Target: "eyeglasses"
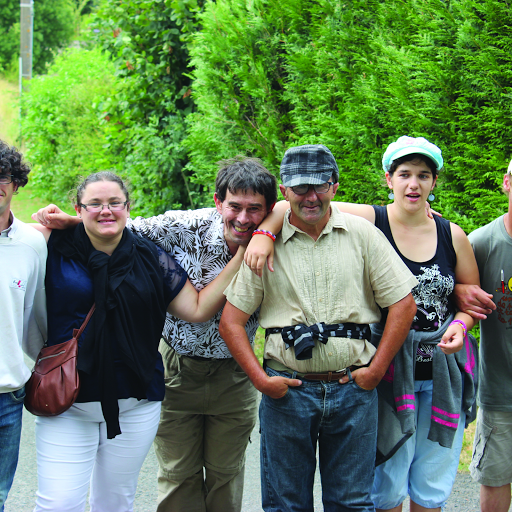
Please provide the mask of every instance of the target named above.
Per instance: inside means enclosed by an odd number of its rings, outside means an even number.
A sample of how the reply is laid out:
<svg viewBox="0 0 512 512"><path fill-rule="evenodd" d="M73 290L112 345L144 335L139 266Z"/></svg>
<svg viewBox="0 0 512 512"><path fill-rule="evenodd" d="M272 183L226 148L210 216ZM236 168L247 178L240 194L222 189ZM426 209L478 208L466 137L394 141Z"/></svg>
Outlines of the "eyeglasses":
<svg viewBox="0 0 512 512"><path fill-rule="evenodd" d="M329 188L335 184L331 182L325 182L327 183L313 185L305 184L298 185L296 186L290 187L293 192L297 195L306 195L312 186L315 192L321 194L326 193L331 189Z"/></svg>
<svg viewBox="0 0 512 512"><path fill-rule="evenodd" d="M6 185L12 183L12 181L13 175L7 174L0 174L0 185Z"/></svg>
<svg viewBox="0 0 512 512"><path fill-rule="evenodd" d="M106 204L97 203L83 204L79 205L89 212L94 213L102 212L105 206L111 211L120 211L124 210L129 201L124 202L114 202Z"/></svg>

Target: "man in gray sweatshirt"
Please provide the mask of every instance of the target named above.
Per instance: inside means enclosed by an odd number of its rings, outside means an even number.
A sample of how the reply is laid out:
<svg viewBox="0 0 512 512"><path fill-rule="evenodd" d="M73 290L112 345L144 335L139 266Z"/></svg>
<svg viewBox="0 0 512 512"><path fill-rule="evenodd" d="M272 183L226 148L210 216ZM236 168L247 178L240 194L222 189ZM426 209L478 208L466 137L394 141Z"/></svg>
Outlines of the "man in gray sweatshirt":
<svg viewBox="0 0 512 512"><path fill-rule="evenodd" d="M24 362L23 351L33 358L36 357L46 338L46 306L44 288L45 267L47 250L43 235L15 218L10 208L13 194L27 183L30 170L19 151L0 140L0 264L2 268L0 275L0 294L1 298L0 319L0 449L1 456L0 471L0 512L4 511L4 504L12 484L17 464L22 424L22 412L25 393L24 386L30 376L30 371Z"/></svg>

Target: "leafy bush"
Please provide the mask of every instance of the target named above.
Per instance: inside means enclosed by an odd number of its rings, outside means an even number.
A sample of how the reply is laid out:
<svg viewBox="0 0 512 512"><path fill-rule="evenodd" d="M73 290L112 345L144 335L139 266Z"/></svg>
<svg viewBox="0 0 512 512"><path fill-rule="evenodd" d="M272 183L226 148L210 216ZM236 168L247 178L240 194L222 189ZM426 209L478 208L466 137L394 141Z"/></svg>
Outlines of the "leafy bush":
<svg viewBox="0 0 512 512"><path fill-rule="evenodd" d="M118 1L99 1L86 37L104 51L104 57L97 51L68 52L49 69L49 75L35 81L24 104L27 114L24 124L24 136L29 138L29 154L36 165L35 182L48 197L62 198L73 183L76 175L108 167L132 182L136 213L150 215L166 209L202 205L200 186L189 184L184 168L187 156L180 142L185 134L185 118L194 107L190 97L190 82L186 39L196 28L194 15L201 8L202 0ZM45 188L49 171L55 174L50 187ZM83 6L85 0L77 1L76 14Z"/></svg>
<svg viewBox="0 0 512 512"><path fill-rule="evenodd" d="M73 188L78 176L113 167L113 157L106 145L104 127L98 114L98 103L112 93L113 66L100 50L70 49L59 55L49 69L48 75L39 76L32 80L29 92L22 96L22 132L27 148L27 158L34 164L31 182L34 192L38 195L52 201L62 202L66 200L68 191Z"/></svg>
<svg viewBox="0 0 512 512"><path fill-rule="evenodd" d="M52 61L56 51L68 45L72 38L74 31L73 7L69 0L46 0L34 2L33 62L33 73L44 73L46 65ZM0 0L0 72L4 69L13 61L19 59L20 45L20 0Z"/></svg>
<svg viewBox="0 0 512 512"><path fill-rule="evenodd" d="M31 108L30 124L43 126L41 149L30 146L63 177L64 169L93 168L92 162L104 162L131 180L142 214L153 214L169 208L209 205L218 160L241 153L261 157L277 176L279 164L286 147L305 143L323 143L331 148L342 170L338 195L346 201L373 203L387 202L380 160L387 145L401 135L424 136L442 148L446 163L436 194L435 207L468 231L503 213L506 203L499 186L511 152L512 14L502 0L352 0L342 3L335 0L219 0L205 3L201 0L100 0L91 29L96 41L112 58L99 74L105 87L86 91L97 99L96 105L77 116L91 127L62 120L61 110L37 103L39 122ZM86 145L76 129L89 133L103 143ZM55 99L57 106L68 100ZM32 130L32 141L40 137ZM79 107L69 104L70 112Z"/></svg>

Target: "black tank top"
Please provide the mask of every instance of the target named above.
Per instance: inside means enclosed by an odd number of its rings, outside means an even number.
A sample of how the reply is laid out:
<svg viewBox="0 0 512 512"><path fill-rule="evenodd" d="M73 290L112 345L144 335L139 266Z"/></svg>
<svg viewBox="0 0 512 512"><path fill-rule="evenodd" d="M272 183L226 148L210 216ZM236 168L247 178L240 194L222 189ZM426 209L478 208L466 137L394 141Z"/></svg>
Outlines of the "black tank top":
<svg viewBox="0 0 512 512"><path fill-rule="evenodd" d="M411 291L417 306L417 312L410 328L421 331L437 331L448 316L456 310L451 298L455 283L456 254L453 245L449 220L434 216L437 233L437 245L436 252L433 258L424 262L416 262L408 259L398 249L392 235L386 206L374 206L375 216L375 224L385 235L397 253L420 283ZM415 376L416 380L427 380L432 378L432 370L431 366L433 346L420 344L416 356L416 369ZM387 310L384 314L380 323L384 323L387 315Z"/></svg>

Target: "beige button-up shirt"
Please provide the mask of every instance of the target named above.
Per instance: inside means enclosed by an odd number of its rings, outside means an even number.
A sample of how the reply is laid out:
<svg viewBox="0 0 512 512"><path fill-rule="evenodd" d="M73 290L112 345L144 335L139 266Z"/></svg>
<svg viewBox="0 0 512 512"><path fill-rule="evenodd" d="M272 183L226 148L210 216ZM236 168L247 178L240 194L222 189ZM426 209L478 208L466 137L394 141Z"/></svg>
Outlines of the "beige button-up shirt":
<svg viewBox="0 0 512 512"><path fill-rule="evenodd" d="M262 279L257 276L244 264L225 292L228 301L247 314L251 314L261 305L259 321L262 328L281 327L300 324L312 325L318 322L333 324L349 322L367 324L378 322L381 316L379 307L385 308L404 298L418 282L380 231L365 219L340 212L337 208L331 208L330 219L316 241L289 222L289 209L285 217L283 228L275 243L274 273L265 268ZM296 360L293 347L288 350L280 334L272 334L266 338L264 353L265 359L274 359L289 368L303 373L314 372L335 371L353 365L367 364L375 352L375 347L365 340L331 337L326 344L316 340L310 360Z"/></svg>

